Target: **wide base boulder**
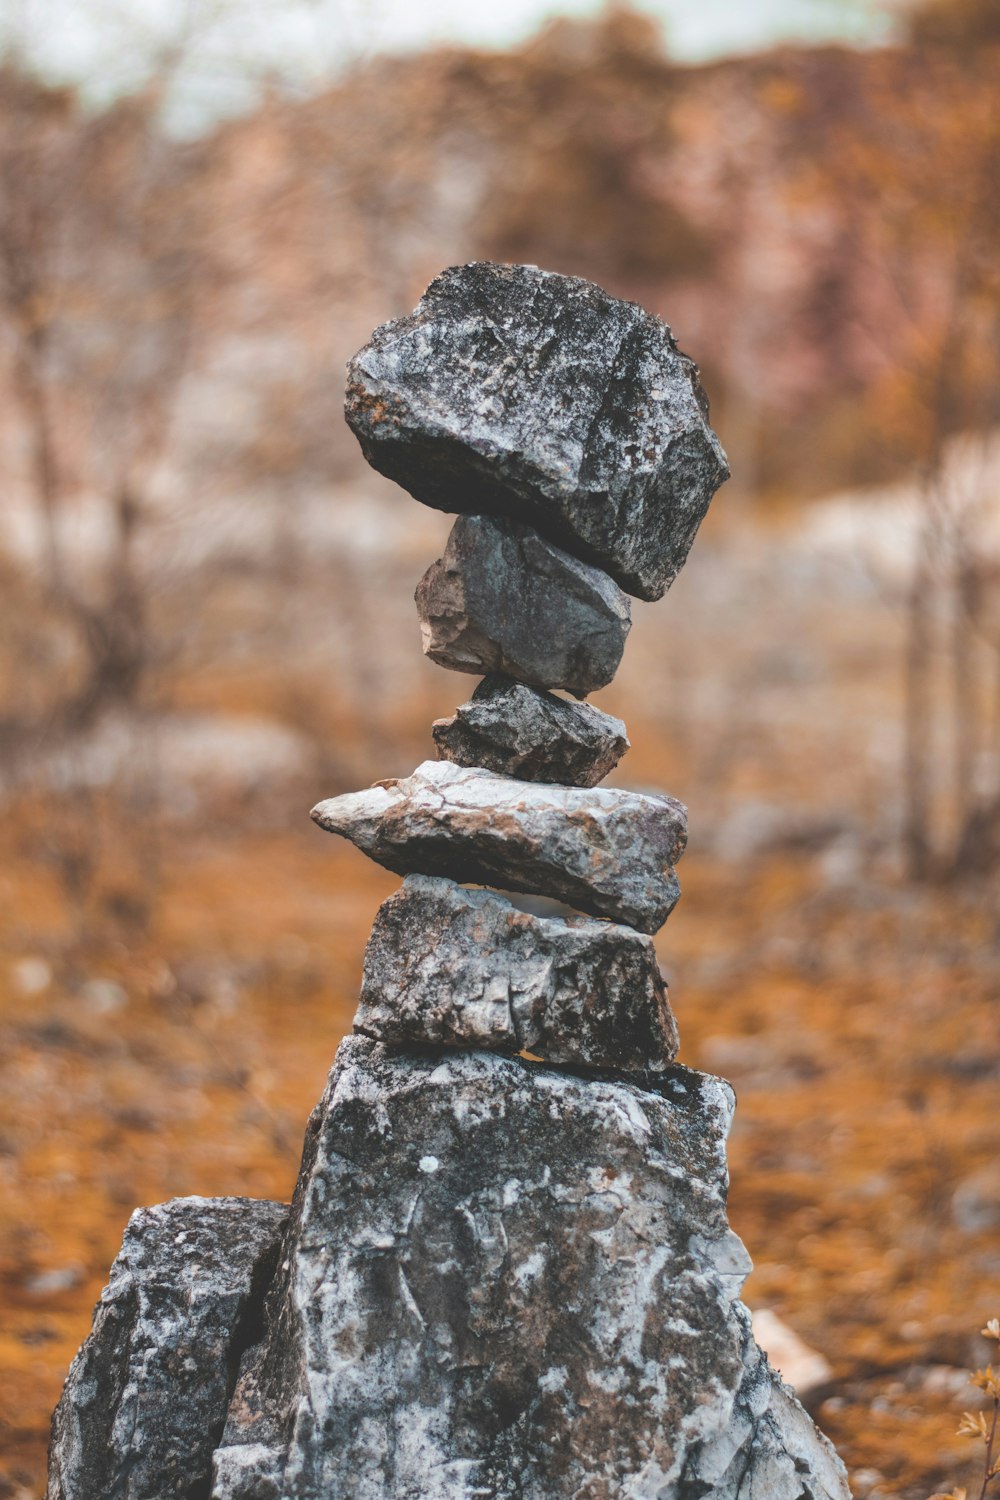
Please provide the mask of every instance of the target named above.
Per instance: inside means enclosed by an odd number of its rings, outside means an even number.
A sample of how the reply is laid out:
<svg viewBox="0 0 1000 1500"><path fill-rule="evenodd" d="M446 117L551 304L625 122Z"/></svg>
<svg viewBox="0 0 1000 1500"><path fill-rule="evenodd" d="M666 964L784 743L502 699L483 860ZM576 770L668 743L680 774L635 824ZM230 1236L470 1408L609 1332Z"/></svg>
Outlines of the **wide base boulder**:
<svg viewBox="0 0 1000 1500"><path fill-rule="evenodd" d="M786 1500L839 1500L849 1494L839 1460L756 1350L738 1294L750 1260L726 1222L724 1142L734 1102L728 1084L672 1066L642 1086L613 1077L585 1078L484 1052L399 1054L365 1038L346 1041L311 1127L287 1245L266 1309L266 1334L246 1355L215 1464L216 1500L312 1499L343 1496L358 1500L554 1500L559 1497L683 1500L709 1496Z"/></svg>
<svg viewBox="0 0 1000 1500"><path fill-rule="evenodd" d="M88 1340L72 1368L54 1424L49 1500L143 1500L172 1495L226 1500L618 1500L850 1500L842 1464L755 1344L739 1292L750 1260L727 1224L725 1142L734 1100L725 1082L675 1065L638 1080L618 1074L574 1073L483 1051L399 1050L358 1036L343 1042L323 1100L311 1118L293 1209L245 1200L182 1200L134 1215Z"/></svg>

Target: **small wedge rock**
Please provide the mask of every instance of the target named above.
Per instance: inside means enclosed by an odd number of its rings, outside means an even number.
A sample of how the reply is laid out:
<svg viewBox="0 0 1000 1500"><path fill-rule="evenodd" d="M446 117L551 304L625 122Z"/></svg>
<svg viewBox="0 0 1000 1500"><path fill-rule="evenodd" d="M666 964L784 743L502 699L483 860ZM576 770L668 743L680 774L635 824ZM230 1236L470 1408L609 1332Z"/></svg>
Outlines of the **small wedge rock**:
<svg viewBox="0 0 1000 1500"><path fill-rule="evenodd" d="M470 701L460 706L452 717L435 721L431 731L440 756L459 765L480 767L525 780L586 787L596 786L616 765L629 748L624 722L586 703L573 703L502 676L490 676L477 687Z"/></svg>
<svg viewBox="0 0 1000 1500"><path fill-rule="evenodd" d="M464 883L482 884L555 898L591 915L608 917L652 934L662 926L680 895L674 866L686 843L686 809L673 798L608 788L578 789L518 781L479 769L427 761L408 778L381 782L366 790L323 801L310 814L320 827L345 837L375 861L400 874L436 874Z"/></svg>
<svg viewBox="0 0 1000 1500"><path fill-rule="evenodd" d="M238 1198L182 1198L133 1213L95 1313L92 1331L74 1360L53 1419L47 1500L92 1500L115 1495L127 1500L160 1500L167 1496L209 1495L212 1452L225 1420L231 1384L242 1350L251 1340L276 1258L289 1207L279 1203Z"/></svg>
<svg viewBox="0 0 1000 1500"><path fill-rule="evenodd" d="M708 421L708 407L694 363L679 351L668 326L636 305L613 297L591 282L526 266L480 262L448 269L433 281L412 314L381 326L350 363L345 414L370 464L426 504L447 512L503 514L527 521L563 548L607 571L627 591L649 600L659 598L680 570L712 496L729 473L724 453Z"/></svg>
<svg viewBox="0 0 1000 1500"><path fill-rule="evenodd" d="M463 516L454 525L443 556L426 571L415 592L424 653L440 665L461 672L499 672L536 686L564 688L580 697L611 682L620 663L631 622L629 600L607 575L552 545L527 525L486 516Z"/></svg>
<svg viewBox="0 0 1000 1500"><path fill-rule="evenodd" d="M511 1054L526 1051L551 1063L644 1072L660 1070L674 1059L679 1043L652 940L622 925L585 918L541 918L521 911L495 892L465 889L446 879L408 875L402 888L380 907L367 948L360 1002L354 1029L388 1044L476 1047Z"/></svg>

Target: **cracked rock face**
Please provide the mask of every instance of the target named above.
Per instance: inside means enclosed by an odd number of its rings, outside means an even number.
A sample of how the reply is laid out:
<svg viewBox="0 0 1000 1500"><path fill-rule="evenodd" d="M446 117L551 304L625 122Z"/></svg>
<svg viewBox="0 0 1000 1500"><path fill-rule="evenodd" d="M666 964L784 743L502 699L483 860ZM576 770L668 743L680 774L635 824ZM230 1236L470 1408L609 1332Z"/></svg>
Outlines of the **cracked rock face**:
<svg viewBox="0 0 1000 1500"><path fill-rule="evenodd" d="M435 721L431 731L440 756L461 766L476 766L524 780L587 787L596 786L616 765L629 748L624 722L588 704L573 703L502 676L490 676L477 687L470 701L460 706L452 717Z"/></svg>
<svg viewBox="0 0 1000 1500"><path fill-rule="evenodd" d="M589 1081L486 1052L395 1056L373 1041L356 1037L343 1044L325 1096L311 1124L286 1253L267 1300L264 1337L245 1357L215 1466L215 1500L308 1500L349 1494L355 1500L555 1500L689 1500L694 1495L729 1500L848 1500L838 1461L753 1347L737 1297L750 1261L726 1222L724 1141L733 1102L727 1084L682 1068L669 1069L651 1090L611 1078Z"/></svg>
<svg viewBox="0 0 1000 1500"><path fill-rule="evenodd" d="M287 1205L239 1198L214 1199L186 1198L134 1212L95 1314L92 1331L73 1362L53 1420L47 1500L150 1500L208 1494L212 1450L220 1436L241 1352L260 1333L255 1323L276 1262L281 1233L289 1213Z"/></svg>
<svg viewBox="0 0 1000 1500"><path fill-rule="evenodd" d="M432 282L412 315L381 326L350 363L345 414L370 464L428 505L450 512L504 515L526 521L566 550L606 571L627 591L649 600L660 598L681 568L713 494L729 473L723 451L708 422L708 407L694 363L679 351L666 324L634 304L617 299L590 282L525 266L481 262L448 269Z"/></svg>
<svg viewBox="0 0 1000 1500"><path fill-rule="evenodd" d="M424 653L440 665L461 672L499 672L537 686L564 688L580 697L611 682L619 665L631 623L629 600L607 575L552 545L527 525L486 516L463 516L454 525L443 556L426 571L415 592Z"/></svg>
<svg viewBox="0 0 1000 1500"><path fill-rule="evenodd" d="M409 875L400 890L380 907L366 951L360 1003L354 1029L389 1044L483 1048L510 1054L527 1051L553 1064L586 1065L630 1071L660 1070L674 1059L678 1045L677 1032L651 939L621 925L582 918L542 918L521 911L495 892L464 889L445 879Z"/></svg>
<svg viewBox="0 0 1000 1500"><path fill-rule="evenodd" d="M605 916L652 934L662 926L680 895L674 866L686 843L686 809L673 798L608 788L579 789L518 781L480 769L459 767L447 762L424 762L409 778L376 783L372 788L320 802L310 814L320 827L349 839L372 859L397 873L441 875L461 883L494 885L514 891L555 898L592 915Z"/></svg>
<svg viewBox="0 0 1000 1500"><path fill-rule="evenodd" d="M785 1385L754 1341L749 1311L739 1303L732 1309L739 1328L742 1376L728 1423L716 1433L709 1433L688 1451L677 1491L678 1500L696 1496L709 1500L820 1500L851 1500L845 1469L830 1442L819 1432L789 1386Z"/></svg>

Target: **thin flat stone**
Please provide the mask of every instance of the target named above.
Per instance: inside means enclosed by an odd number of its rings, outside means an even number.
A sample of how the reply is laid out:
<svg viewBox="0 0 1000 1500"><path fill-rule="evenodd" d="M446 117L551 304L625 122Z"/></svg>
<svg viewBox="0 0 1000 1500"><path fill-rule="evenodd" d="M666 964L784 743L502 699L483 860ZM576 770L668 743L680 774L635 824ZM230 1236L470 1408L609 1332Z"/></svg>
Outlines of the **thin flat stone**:
<svg viewBox="0 0 1000 1500"><path fill-rule="evenodd" d="M214 1500L315 1500L322 1496L369 1500L611 1500L850 1500L843 1467L756 1348L738 1293L751 1262L726 1220L725 1140L734 1103L724 1082L675 1066L648 1089L620 1080L578 1077L482 1051L406 1055L357 1036L342 1043L324 1100L312 1119L286 1247L266 1305L263 1337L244 1357L215 1466Z"/></svg>
<svg viewBox="0 0 1000 1500"><path fill-rule="evenodd" d="M443 556L426 571L415 592L424 653L444 668L470 673L500 672L536 686L565 688L580 697L611 682L619 666L631 623L629 600L605 573L567 554L525 524L486 516L461 516L453 527Z"/></svg>
<svg viewBox="0 0 1000 1500"><path fill-rule="evenodd" d="M588 787L598 784L611 771L629 748L624 722L586 703L573 703L496 674L479 683L471 700L458 708L453 716L435 721L431 731L440 756L461 766L477 766L524 780Z"/></svg>
<svg viewBox="0 0 1000 1500"><path fill-rule="evenodd" d="M652 940L625 926L587 918L541 918L521 911L495 892L465 889L444 878L408 875L401 889L380 907L366 950L360 1003L354 1021L355 1030L389 1044L479 1047L513 1055L523 1050L550 1063L643 1072L660 1070L675 1058L679 1039Z"/></svg>
<svg viewBox="0 0 1000 1500"><path fill-rule="evenodd" d="M421 764L410 777L376 783L373 787L320 802L310 814L320 827L346 838L374 860L396 873L441 875L462 883L485 884L560 900L577 909L653 933L662 926L680 895L674 867L686 844L686 809L672 797L606 788L578 789L518 781L479 769L429 761Z"/></svg>
<svg viewBox="0 0 1000 1500"><path fill-rule="evenodd" d="M424 503L447 512L500 514L527 521L561 547L608 572L625 590L646 599L659 599L681 568L713 494L729 473L725 455L708 421L708 407L695 364L679 350L667 325L635 304L615 298L591 282L526 266L480 262L448 269L433 281L412 314L381 326L350 363L345 414L369 463Z"/></svg>
<svg viewBox="0 0 1000 1500"><path fill-rule="evenodd" d="M233 1374L260 1318L264 1293L277 1260L281 1233L288 1217L288 1205L240 1198L209 1199L188 1197L136 1211L128 1222L121 1249L94 1314L93 1329L72 1364L53 1420L47 1500L151 1500L209 1494L212 1452L223 1428Z"/></svg>

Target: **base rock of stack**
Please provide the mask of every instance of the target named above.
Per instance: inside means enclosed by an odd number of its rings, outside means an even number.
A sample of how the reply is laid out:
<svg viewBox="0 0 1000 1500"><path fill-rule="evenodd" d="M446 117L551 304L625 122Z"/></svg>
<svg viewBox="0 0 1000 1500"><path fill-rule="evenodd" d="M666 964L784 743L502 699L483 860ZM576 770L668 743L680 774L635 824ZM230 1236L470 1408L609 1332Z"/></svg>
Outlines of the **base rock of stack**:
<svg viewBox="0 0 1000 1500"><path fill-rule="evenodd" d="M160 1500L166 1496L206 1495L212 1452L223 1428L232 1383L243 1350L258 1336L262 1300L276 1265L282 1231L288 1219L288 1205L240 1198L186 1198L133 1213L94 1317L93 1330L73 1362L53 1420L47 1500Z"/></svg>
<svg viewBox="0 0 1000 1500"><path fill-rule="evenodd" d="M342 1044L326 1094L312 1122L283 1259L268 1297L263 1338L245 1357L215 1464L214 1500L306 1500L349 1495L355 1500L548 1500L585 1496L597 1500L731 1500L752 1495L774 1500L848 1500L840 1463L757 1351L737 1298L750 1261L726 1222L724 1141L733 1095L721 1081L675 1067L651 1091L617 1080L585 1080L486 1052L395 1056L375 1042L356 1037Z"/></svg>
<svg viewBox="0 0 1000 1500"><path fill-rule="evenodd" d="M413 314L379 327L350 364L345 414L370 464L425 503L445 511L492 513L526 521L565 549L607 571L627 592L657 600L679 572L710 501L729 472L723 451L708 422L708 407L694 363L679 351L667 325L634 304L617 299L590 282L525 266L475 263L446 270L431 283Z"/></svg>
<svg viewBox="0 0 1000 1500"><path fill-rule="evenodd" d="M595 786L612 770L629 748L624 722L586 703L573 703L496 674L480 683L469 702L460 706L451 718L435 721L431 731L440 756L461 766L476 766L524 780L587 787Z"/></svg>
<svg viewBox="0 0 1000 1500"><path fill-rule="evenodd" d="M553 1064L591 1066L641 1072L661 1070L675 1058L679 1041L651 939L623 926L584 918L542 918L523 912L495 892L465 889L445 879L412 875L379 910L366 951L360 1004L354 1021L355 1030L392 1045L478 1047L510 1054L526 1051Z"/></svg>
<svg viewBox="0 0 1000 1500"><path fill-rule="evenodd" d="M661 927L680 896L674 866L686 844L686 809L672 797L605 788L582 789L519 781L478 769L427 761L408 778L377 783L367 790L326 800L312 809L312 818L324 829L349 839L375 861L400 874L438 874L462 883L495 885L503 889L554 898L592 915L606 916L652 934Z"/></svg>
<svg viewBox="0 0 1000 1500"><path fill-rule="evenodd" d="M478 515L459 517L450 534L444 554L426 571L415 592L425 655L446 668L471 673L500 672L536 686L564 688L580 697L611 682L621 661L631 621L629 600L607 575L552 545L526 524Z"/></svg>

